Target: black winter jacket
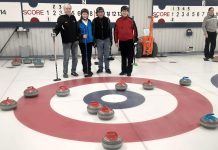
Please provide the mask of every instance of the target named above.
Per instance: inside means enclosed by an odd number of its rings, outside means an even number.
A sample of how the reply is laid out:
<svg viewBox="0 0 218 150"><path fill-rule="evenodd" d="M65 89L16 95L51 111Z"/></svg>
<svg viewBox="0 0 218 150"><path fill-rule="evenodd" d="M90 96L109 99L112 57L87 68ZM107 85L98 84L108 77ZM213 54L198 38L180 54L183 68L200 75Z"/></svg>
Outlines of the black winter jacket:
<svg viewBox="0 0 218 150"><path fill-rule="evenodd" d="M59 32L61 32L62 42L64 43L68 43L77 41L79 37L79 32L78 32L79 30L77 25L77 21L74 15L69 16L67 15L61 15L57 20L57 22L55 28L54 27L53 32L57 34L58 36Z"/></svg>
<svg viewBox="0 0 218 150"><path fill-rule="evenodd" d="M103 18L96 17L93 21L92 23L93 27L93 33L95 41L97 39L105 40L103 39L110 38L110 39L112 43L112 30L111 26L110 19L104 16Z"/></svg>

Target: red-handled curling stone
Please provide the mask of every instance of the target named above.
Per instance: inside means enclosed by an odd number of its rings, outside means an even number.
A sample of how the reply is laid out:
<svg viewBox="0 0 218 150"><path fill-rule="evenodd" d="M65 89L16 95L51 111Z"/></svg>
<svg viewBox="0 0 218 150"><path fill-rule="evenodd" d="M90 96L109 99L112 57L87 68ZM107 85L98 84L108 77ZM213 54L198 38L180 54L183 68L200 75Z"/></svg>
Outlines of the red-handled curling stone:
<svg viewBox="0 0 218 150"><path fill-rule="evenodd" d="M115 84L115 86L116 90L119 91L125 91L127 88L127 84L124 82L122 81Z"/></svg>
<svg viewBox="0 0 218 150"><path fill-rule="evenodd" d="M114 116L114 110L108 107L109 106L105 106L103 107L100 109L99 109L97 114L98 114L99 119L104 120L111 120Z"/></svg>
<svg viewBox="0 0 218 150"><path fill-rule="evenodd" d="M113 131L108 131L110 132L107 132L105 136L104 136L102 140L102 144L105 149L112 150L116 150L121 148L123 144L123 140L117 133Z"/></svg>
<svg viewBox="0 0 218 150"><path fill-rule="evenodd" d="M2 101L1 103L0 101L0 108L5 111L15 109L17 106L17 102L15 100L7 98L7 99Z"/></svg>
<svg viewBox="0 0 218 150"><path fill-rule="evenodd" d="M56 94L57 96L62 97L68 96L70 92L69 88L65 86L61 86L57 89Z"/></svg>
<svg viewBox="0 0 218 150"><path fill-rule="evenodd" d="M38 92L39 93L37 89L32 86L28 87L24 90L24 96L27 97L34 97L38 96Z"/></svg>
<svg viewBox="0 0 218 150"><path fill-rule="evenodd" d="M12 66L20 66L22 62L21 58L17 57L15 57L12 61L12 63L11 61Z"/></svg>
<svg viewBox="0 0 218 150"><path fill-rule="evenodd" d="M143 88L146 90L153 90L154 88L154 87L153 83L149 80L143 83Z"/></svg>
<svg viewBox="0 0 218 150"><path fill-rule="evenodd" d="M99 109L103 107L98 101L92 101L88 104L87 109L88 113L91 114L95 114L96 115Z"/></svg>

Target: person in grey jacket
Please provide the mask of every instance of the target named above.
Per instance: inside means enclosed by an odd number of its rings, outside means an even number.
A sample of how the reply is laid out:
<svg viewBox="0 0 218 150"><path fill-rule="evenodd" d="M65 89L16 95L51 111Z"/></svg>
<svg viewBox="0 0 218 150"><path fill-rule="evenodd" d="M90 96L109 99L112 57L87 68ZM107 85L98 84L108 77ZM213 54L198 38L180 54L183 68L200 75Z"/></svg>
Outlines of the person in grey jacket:
<svg viewBox="0 0 218 150"><path fill-rule="evenodd" d="M103 63L105 63L105 72L109 74L111 74L111 71L109 67L109 59L110 48L112 44L112 30L110 20L108 17L105 17L105 13L103 7L98 7L96 10L97 17L93 19L92 26L93 24L93 33L95 41L95 46L97 46L98 55L99 63L99 68L97 71L98 74L103 72Z"/></svg>
<svg viewBox="0 0 218 150"><path fill-rule="evenodd" d="M204 53L205 57L204 59L205 61L209 61L209 58L213 59L214 57L214 51L216 47L216 41L217 33L216 31L218 27L218 22L217 17L218 16L214 15L214 8L212 7L210 7L208 11L208 15L205 17L203 22L202 25L203 30L205 38L205 44ZM209 47L210 45L210 49Z"/></svg>

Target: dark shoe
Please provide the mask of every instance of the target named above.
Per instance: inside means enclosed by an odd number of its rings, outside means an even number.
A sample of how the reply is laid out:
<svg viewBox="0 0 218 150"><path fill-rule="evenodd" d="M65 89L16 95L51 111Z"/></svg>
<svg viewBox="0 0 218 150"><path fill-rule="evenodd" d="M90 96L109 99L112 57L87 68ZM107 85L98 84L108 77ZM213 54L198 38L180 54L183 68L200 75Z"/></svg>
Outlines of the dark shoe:
<svg viewBox="0 0 218 150"><path fill-rule="evenodd" d="M98 69L96 73L98 74L103 72L103 69Z"/></svg>
<svg viewBox="0 0 218 150"><path fill-rule="evenodd" d="M82 72L85 74L83 75L88 74L94 75L93 74L93 72L89 71Z"/></svg>
<svg viewBox="0 0 218 150"><path fill-rule="evenodd" d="M209 58L204 58L204 61L209 61Z"/></svg>
<svg viewBox="0 0 218 150"><path fill-rule="evenodd" d="M92 77L93 73L94 72L89 71L88 75L89 73Z"/></svg>
<svg viewBox="0 0 218 150"><path fill-rule="evenodd" d="M131 73L127 73L127 76L131 76Z"/></svg>
<svg viewBox="0 0 218 150"><path fill-rule="evenodd" d="M84 77L92 77L93 73L92 74L90 73L88 74L84 74Z"/></svg>
<svg viewBox="0 0 218 150"><path fill-rule="evenodd" d="M128 73L124 72L122 72L118 75L126 75Z"/></svg>
<svg viewBox="0 0 218 150"><path fill-rule="evenodd" d="M63 76L63 78L68 78L68 74L64 73Z"/></svg>
<svg viewBox="0 0 218 150"><path fill-rule="evenodd" d="M75 72L73 72L70 74L77 77L79 75Z"/></svg>
<svg viewBox="0 0 218 150"><path fill-rule="evenodd" d="M106 69L106 73L111 74L111 70L110 69Z"/></svg>

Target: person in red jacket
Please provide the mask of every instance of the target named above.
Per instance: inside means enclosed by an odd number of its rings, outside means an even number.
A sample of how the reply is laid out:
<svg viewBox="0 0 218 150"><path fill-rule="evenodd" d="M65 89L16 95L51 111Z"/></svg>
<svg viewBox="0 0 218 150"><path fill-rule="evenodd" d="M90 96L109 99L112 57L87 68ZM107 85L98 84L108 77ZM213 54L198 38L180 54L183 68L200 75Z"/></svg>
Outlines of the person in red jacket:
<svg viewBox="0 0 218 150"><path fill-rule="evenodd" d="M133 62L134 52L134 41L135 43L138 39L138 36L137 29L136 25L133 19L129 17L129 7L125 6L122 6L121 9L121 17L117 19L115 26L114 33L114 38L116 46L120 49L121 53L121 57L122 61L121 66L122 71L121 71L120 75L124 75L131 76L133 65L132 67Z"/></svg>

